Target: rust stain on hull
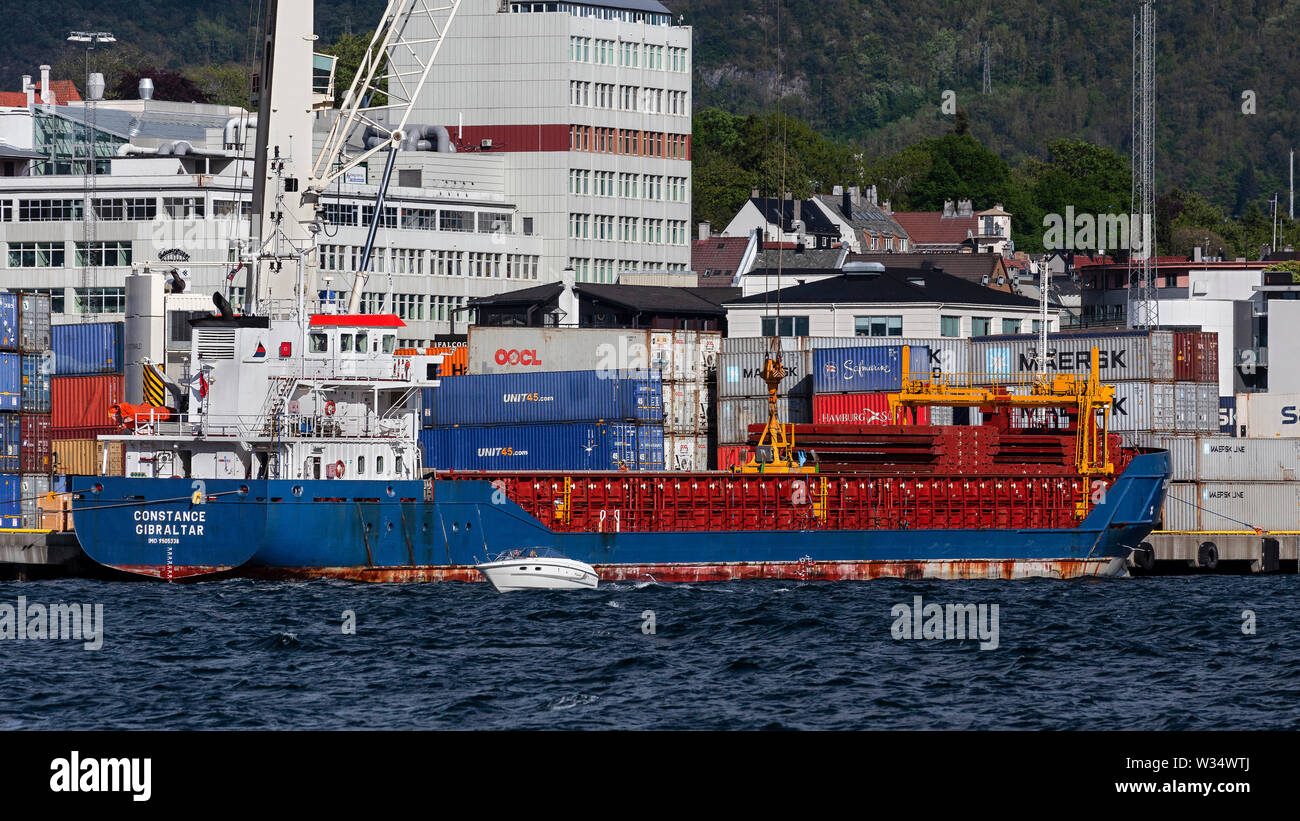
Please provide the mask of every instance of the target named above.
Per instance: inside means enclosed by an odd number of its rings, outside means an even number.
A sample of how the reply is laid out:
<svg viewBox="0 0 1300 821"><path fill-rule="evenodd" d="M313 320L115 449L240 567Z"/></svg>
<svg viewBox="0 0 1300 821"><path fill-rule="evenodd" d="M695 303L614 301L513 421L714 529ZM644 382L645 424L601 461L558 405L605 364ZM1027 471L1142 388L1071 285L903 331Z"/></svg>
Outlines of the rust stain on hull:
<svg viewBox="0 0 1300 821"><path fill-rule="evenodd" d="M601 581L703 582L758 579L809 581L844 581L889 578L918 579L1017 579L1041 577L1063 579L1125 575L1123 559L1091 559L1087 560L973 560L927 561L789 562L632 565L623 564L594 565ZM287 568L265 567L242 568L239 575L251 578L282 580L289 579L341 579L380 583L408 583L446 581L483 582L483 578L473 566L465 565L425 566Z"/></svg>

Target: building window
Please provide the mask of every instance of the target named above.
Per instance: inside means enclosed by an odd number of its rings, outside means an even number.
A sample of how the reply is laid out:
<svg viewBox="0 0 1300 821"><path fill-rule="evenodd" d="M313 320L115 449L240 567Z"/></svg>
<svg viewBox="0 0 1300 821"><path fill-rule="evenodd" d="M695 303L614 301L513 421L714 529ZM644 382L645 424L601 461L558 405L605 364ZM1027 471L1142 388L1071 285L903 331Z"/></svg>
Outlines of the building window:
<svg viewBox="0 0 1300 821"><path fill-rule="evenodd" d="M762 335L766 337L778 336L789 337L808 337L808 316L783 316L781 317L762 317Z"/></svg>
<svg viewBox="0 0 1300 821"><path fill-rule="evenodd" d="M18 222L57 221L78 221L82 220L83 200L65 199L67 200L18 200Z"/></svg>
<svg viewBox="0 0 1300 821"><path fill-rule="evenodd" d="M973 317L971 321L972 323L972 329L971 333L972 337L987 336L992 333L991 324L992 326L992 319L987 317Z"/></svg>
<svg viewBox="0 0 1300 821"><path fill-rule="evenodd" d="M1019 334L1021 327L1021 320L1015 319L1002 319L1002 334Z"/></svg>
<svg viewBox="0 0 1300 821"><path fill-rule="evenodd" d="M81 314L108 313L125 313L125 288L79 288L75 290L74 312Z"/></svg>
<svg viewBox="0 0 1300 821"><path fill-rule="evenodd" d="M200 219L205 217L205 200L201 197L180 197L176 198L163 198L164 213L169 217L175 219Z"/></svg>
<svg viewBox="0 0 1300 821"><path fill-rule="evenodd" d="M961 318L957 316L941 316L941 336L946 337L960 337Z"/></svg>
<svg viewBox="0 0 1300 821"><path fill-rule="evenodd" d="M854 316L855 336L869 336L873 337L896 336L902 336L902 316Z"/></svg>
<svg viewBox="0 0 1300 821"><path fill-rule="evenodd" d="M130 266L132 261L132 248L130 242L105 242L75 243L75 265L81 267L117 267Z"/></svg>
<svg viewBox="0 0 1300 821"><path fill-rule="evenodd" d="M63 242L36 242L14 243L10 242L8 253L8 268L34 268L63 267L65 262L65 247Z"/></svg>

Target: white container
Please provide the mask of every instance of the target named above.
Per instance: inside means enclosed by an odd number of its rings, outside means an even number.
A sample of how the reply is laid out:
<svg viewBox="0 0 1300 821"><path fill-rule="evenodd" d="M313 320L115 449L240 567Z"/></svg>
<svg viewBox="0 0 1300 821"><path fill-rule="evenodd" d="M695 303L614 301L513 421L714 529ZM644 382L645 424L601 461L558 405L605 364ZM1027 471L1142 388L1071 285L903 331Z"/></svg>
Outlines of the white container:
<svg viewBox="0 0 1300 821"><path fill-rule="evenodd" d="M1227 436L1203 436L1197 438L1197 479L1213 481L1244 481L1293 482L1300 478L1300 439L1283 438L1265 439L1240 438Z"/></svg>
<svg viewBox="0 0 1300 821"><path fill-rule="evenodd" d="M1238 530L1251 527L1273 530L1300 531L1300 482L1200 482L1200 530Z"/></svg>
<svg viewBox="0 0 1300 821"><path fill-rule="evenodd" d="M1148 331L1135 331L1104 334L1048 334L1046 369L1049 374L1070 373L1086 377L1090 370L1091 348L1096 347L1099 352L1099 377L1105 382L1152 379L1151 345ZM1036 334L998 337L981 337L971 341L970 371L976 384L1006 384L1026 381L1038 372L1039 342Z"/></svg>
<svg viewBox="0 0 1300 821"><path fill-rule="evenodd" d="M708 469L708 451L707 438L699 436L664 435L665 469L675 471L704 471Z"/></svg>
<svg viewBox="0 0 1300 821"><path fill-rule="evenodd" d="M1238 427L1245 429L1245 436L1254 438L1275 437L1300 437L1300 394L1244 393L1237 394L1236 411ZM1297 367L1297 363L1290 363L1289 367ZM1275 362L1275 366L1282 364Z"/></svg>
<svg viewBox="0 0 1300 821"><path fill-rule="evenodd" d="M490 327L470 326L467 363L470 374L517 373L579 370L655 369L661 372L665 381L701 379L708 374L707 358L715 354L721 338L717 331L660 331L616 329L510 327Z"/></svg>
<svg viewBox="0 0 1300 821"><path fill-rule="evenodd" d="M1172 482L1168 485L1162 518L1162 530L1195 531L1200 529L1199 502L1199 486L1193 482Z"/></svg>
<svg viewBox="0 0 1300 821"><path fill-rule="evenodd" d="M748 443L748 426L752 424L765 424L768 420L768 400L764 397L732 397L718 399L717 419L718 441L719 445L735 445ZM784 423L808 423L812 422L810 398L806 397L783 397L778 400L778 413Z"/></svg>

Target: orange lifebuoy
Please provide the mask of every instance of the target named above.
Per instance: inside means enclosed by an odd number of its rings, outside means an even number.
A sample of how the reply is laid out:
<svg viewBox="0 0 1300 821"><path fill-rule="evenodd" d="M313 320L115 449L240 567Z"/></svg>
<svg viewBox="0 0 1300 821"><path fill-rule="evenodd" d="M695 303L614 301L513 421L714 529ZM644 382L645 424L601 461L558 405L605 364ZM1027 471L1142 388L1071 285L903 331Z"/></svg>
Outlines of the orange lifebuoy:
<svg viewBox="0 0 1300 821"><path fill-rule="evenodd" d="M345 470L345 465L342 460L338 460L335 464L335 473L336 477L340 478L344 476Z"/></svg>
<svg viewBox="0 0 1300 821"><path fill-rule="evenodd" d="M324 407L324 411L327 416L331 416L335 414L336 408L334 401L331 400L326 402Z"/></svg>

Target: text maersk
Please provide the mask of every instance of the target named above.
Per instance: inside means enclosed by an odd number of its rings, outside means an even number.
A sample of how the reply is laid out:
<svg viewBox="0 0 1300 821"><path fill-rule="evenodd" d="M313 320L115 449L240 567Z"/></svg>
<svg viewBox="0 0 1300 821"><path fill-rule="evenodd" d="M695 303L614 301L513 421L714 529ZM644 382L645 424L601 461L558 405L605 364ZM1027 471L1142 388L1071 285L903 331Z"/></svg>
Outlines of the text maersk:
<svg viewBox="0 0 1300 821"><path fill-rule="evenodd" d="M206 519L206 511L201 510L170 511L166 510L135 510L132 519L137 522L135 529L136 535L182 536L202 536Z"/></svg>
<svg viewBox="0 0 1300 821"><path fill-rule="evenodd" d="M1070 371L1085 371L1091 368L1091 350L1087 351L1048 351L1046 365L1049 370ZM1103 369L1112 368L1122 369L1126 367L1124 359L1127 351L1119 350L1099 350L1099 367ZM1019 357L1019 367L1021 372L1032 372L1038 369L1037 355L1021 353Z"/></svg>

